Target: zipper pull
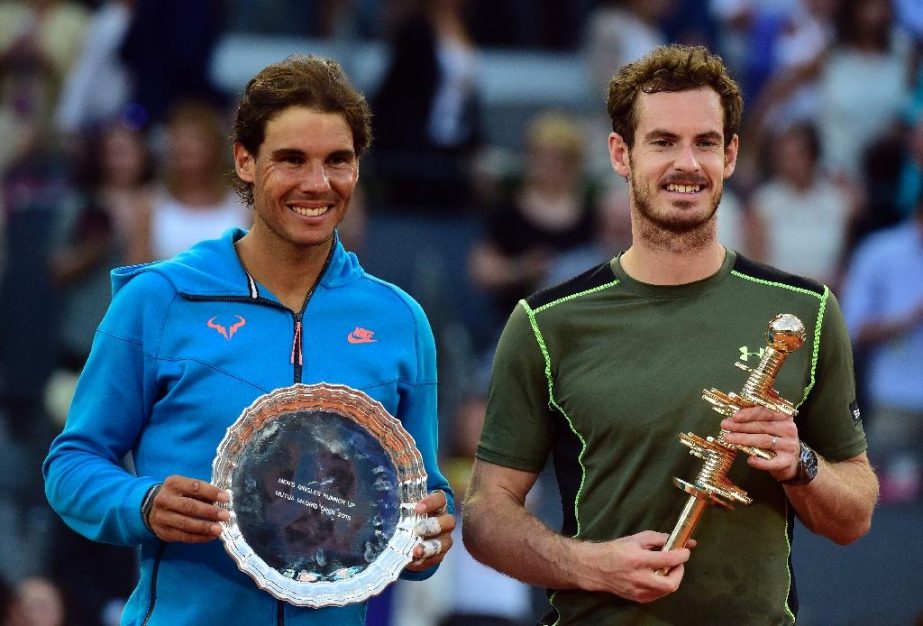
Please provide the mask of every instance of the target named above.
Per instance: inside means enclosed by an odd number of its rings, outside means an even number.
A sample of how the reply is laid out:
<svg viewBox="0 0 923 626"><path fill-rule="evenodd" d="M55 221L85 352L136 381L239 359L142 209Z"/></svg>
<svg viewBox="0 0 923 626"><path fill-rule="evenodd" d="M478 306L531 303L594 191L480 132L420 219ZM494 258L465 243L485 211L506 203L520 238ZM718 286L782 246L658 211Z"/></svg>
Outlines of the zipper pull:
<svg viewBox="0 0 923 626"><path fill-rule="evenodd" d="M302 324L300 318L296 320L295 331L290 362L295 365L296 353L297 355L297 363L299 366L303 365L302 342L301 340L302 336Z"/></svg>

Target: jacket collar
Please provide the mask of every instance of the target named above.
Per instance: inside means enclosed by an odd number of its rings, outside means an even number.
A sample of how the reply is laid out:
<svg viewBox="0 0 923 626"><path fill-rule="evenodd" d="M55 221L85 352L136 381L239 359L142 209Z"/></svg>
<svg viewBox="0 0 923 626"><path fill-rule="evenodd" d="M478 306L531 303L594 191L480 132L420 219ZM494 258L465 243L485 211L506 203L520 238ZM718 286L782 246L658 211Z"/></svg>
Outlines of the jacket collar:
<svg viewBox="0 0 923 626"><path fill-rule="evenodd" d="M119 291L131 278L145 272L155 272L165 277L181 295L199 297L236 297L255 298L252 282L241 263L234 247L235 242L245 235L246 231L235 227L225 232L220 238L201 242L170 259L146 264L117 268L112 273L113 295ZM346 251L337 235L335 239L333 253L329 264L320 279L320 286L326 288L336 288L359 278L364 272L354 253Z"/></svg>

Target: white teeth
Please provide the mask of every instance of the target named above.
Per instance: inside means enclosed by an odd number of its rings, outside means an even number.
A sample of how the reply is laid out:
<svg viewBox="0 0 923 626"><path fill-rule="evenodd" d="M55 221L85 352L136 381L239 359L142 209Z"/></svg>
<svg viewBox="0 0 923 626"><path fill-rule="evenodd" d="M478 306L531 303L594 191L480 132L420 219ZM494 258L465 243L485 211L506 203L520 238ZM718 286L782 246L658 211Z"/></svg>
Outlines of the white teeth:
<svg viewBox="0 0 923 626"><path fill-rule="evenodd" d="M697 193L702 188L698 185L685 185L669 184L667 187L668 191L674 192L687 193Z"/></svg>
<svg viewBox="0 0 923 626"><path fill-rule="evenodd" d="M317 217L322 215L327 212L329 208L328 206L313 208L306 208L289 205L289 208L300 215L306 217Z"/></svg>

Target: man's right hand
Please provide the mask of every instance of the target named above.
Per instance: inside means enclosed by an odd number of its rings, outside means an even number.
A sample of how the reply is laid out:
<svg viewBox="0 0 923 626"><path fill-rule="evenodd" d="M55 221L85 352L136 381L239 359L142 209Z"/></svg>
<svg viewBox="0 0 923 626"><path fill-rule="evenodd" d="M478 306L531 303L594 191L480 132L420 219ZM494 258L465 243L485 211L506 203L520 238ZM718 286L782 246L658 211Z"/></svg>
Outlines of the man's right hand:
<svg viewBox="0 0 923 626"><path fill-rule="evenodd" d="M227 510L217 506L216 502L227 502L229 498L227 493L215 486L201 480L171 474L165 481L153 500L152 506L146 520L149 527L159 539L169 542L200 543L211 541L220 535L221 529L219 522L229 520L229 514Z"/></svg>
<svg viewBox="0 0 923 626"><path fill-rule="evenodd" d="M668 538L669 534L652 531L644 531L637 534L606 542L580 542L580 557L585 566L585 579L581 587L593 591L608 592L639 603L648 603L672 593L678 589L684 573L683 565L690 557L690 548L661 551ZM659 575L654 571L668 568L668 575ZM694 546L694 541L689 541L690 547Z"/></svg>

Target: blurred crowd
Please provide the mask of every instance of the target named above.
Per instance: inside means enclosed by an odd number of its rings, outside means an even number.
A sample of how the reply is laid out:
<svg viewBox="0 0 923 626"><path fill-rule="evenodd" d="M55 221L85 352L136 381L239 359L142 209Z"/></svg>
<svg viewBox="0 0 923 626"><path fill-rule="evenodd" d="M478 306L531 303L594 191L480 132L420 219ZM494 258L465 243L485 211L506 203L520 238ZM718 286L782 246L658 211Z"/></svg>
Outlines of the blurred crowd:
<svg viewBox="0 0 923 626"><path fill-rule="evenodd" d="M607 163L604 89L615 68L666 42L703 44L720 53L744 89L746 106L741 158L718 212L721 242L756 260L824 282L840 299L854 342L863 418L882 485L883 507L919 500L923 487L923 68L923 4L917 0L541 0L265 0L256 4L245 0L0 0L0 254L0 468L0 610L0 626L117 624L119 606L133 587L134 553L128 549L93 545L64 528L45 505L39 468L50 440L64 422L71 393L109 299L109 269L164 258L251 219L229 184L228 124L235 95L216 87L210 69L216 47L228 32L348 43L381 42L388 52L383 72L368 95L375 115L375 143L362 169L361 192L340 232L345 245L370 263L408 256L407 224L417 224L437 246L436 257L413 270L414 282L403 286L420 299L432 320L440 355L441 425L445 470L461 495L480 428L493 345L516 300L604 261L629 244L628 194ZM370 607L369 623L425 626L521 624L534 617L535 591L480 568L457 543L439 574L426 584L398 584ZM517 146L500 148L486 129L491 110L482 97L483 50L563 55L580 60L587 88L574 109L528 107ZM433 282L465 299L464 312L426 300ZM554 485L541 483L533 506L554 524ZM461 241L462 261L442 250L442 241Z"/></svg>

